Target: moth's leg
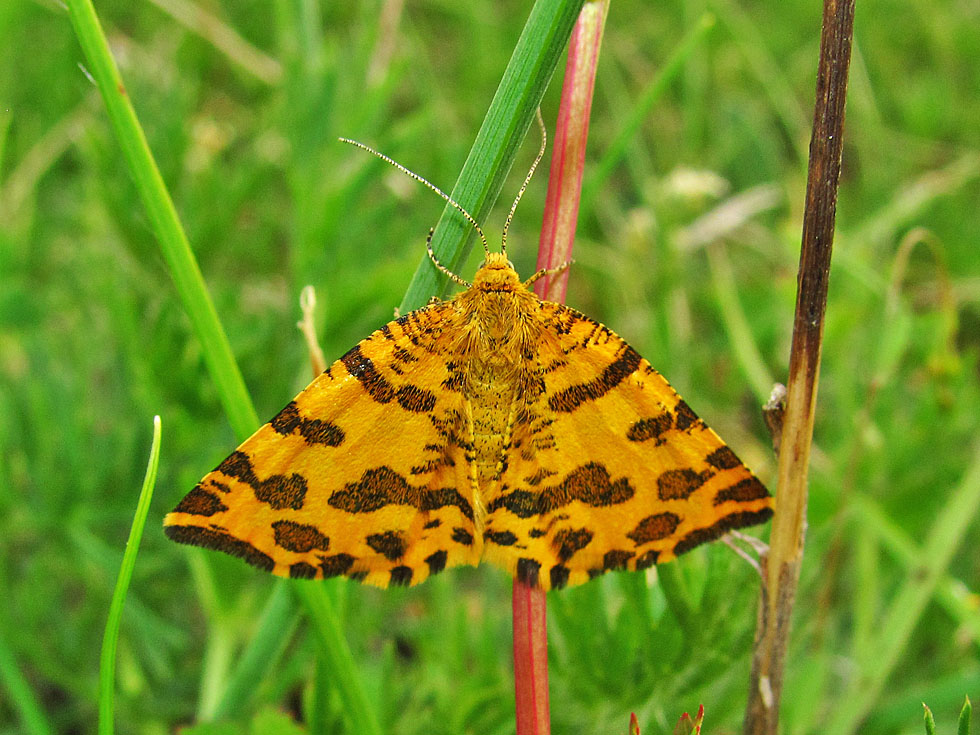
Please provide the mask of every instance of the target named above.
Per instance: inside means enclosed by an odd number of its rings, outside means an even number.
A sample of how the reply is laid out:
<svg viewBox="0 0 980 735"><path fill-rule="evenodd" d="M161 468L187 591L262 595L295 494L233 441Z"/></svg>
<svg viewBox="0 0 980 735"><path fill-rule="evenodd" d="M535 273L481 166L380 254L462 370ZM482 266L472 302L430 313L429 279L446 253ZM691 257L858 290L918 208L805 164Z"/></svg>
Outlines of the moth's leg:
<svg viewBox="0 0 980 735"><path fill-rule="evenodd" d="M524 282L524 287L527 288L531 286L536 281L545 276L557 275L567 270L574 262L573 258L567 261L554 268L546 269L540 269Z"/></svg>

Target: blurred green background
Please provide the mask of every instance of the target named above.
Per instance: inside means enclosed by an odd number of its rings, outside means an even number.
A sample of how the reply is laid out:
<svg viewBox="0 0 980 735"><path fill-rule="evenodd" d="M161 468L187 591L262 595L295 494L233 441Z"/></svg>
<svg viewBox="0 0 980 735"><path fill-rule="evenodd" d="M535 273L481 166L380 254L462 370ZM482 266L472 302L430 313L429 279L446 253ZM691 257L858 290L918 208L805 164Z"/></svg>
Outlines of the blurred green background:
<svg viewBox="0 0 980 735"><path fill-rule="evenodd" d="M110 128L63 8L56 1L0 3L0 661L0 733L94 731L100 638L148 453L153 414L163 416L163 448L156 493L123 619L115 704L120 733L167 733L210 712L270 594L274 580L237 561L172 545L159 530L163 514L236 444ZM862 0L858 5L840 201L812 463L808 544L787 667L783 725L785 733L918 733L924 700L949 732L965 693L980 700L980 555L976 552L980 406L980 6L973 2ZM455 180L525 20L531 3L383 2L108 0L96 4L127 86L197 257L260 416L270 417L309 381L309 364L296 325L300 288L317 287L319 336L330 361L392 316L443 204L418 184L335 139L342 134L375 146L445 189ZM597 78L582 211L567 301L627 338L771 486L775 464L759 410L773 382L786 379L819 29L819 4L721 0L613 0ZM723 545L714 543L647 577L619 574L549 596L552 713L554 733L623 733L634 710L645 733L669 732L681 712L706 705L706 733L738 732L744 707L756 606L756 572ZM383 591L329 581L360 674L384 731L395 733L513 732L509 578L492 568L454 570L416 588ZM328 732L343 728L344 713L298 613L282 634L282 651L223 728L198 732L287 732L281 712ZM707 12L717 22L630 140L627 158L600 181L593 172L680 40ZM532 272L547 176L541 173L526 194L511 231L509 253L523 275ZM946 533L942 511L955 496L974 515L964 540ZM509 202L537 148L526 144L501 198ZM561 69L542 108L553 129ZM507 208L500 204L485 229L496 240ZM842 702L859 714L840 719Z"/></svg>

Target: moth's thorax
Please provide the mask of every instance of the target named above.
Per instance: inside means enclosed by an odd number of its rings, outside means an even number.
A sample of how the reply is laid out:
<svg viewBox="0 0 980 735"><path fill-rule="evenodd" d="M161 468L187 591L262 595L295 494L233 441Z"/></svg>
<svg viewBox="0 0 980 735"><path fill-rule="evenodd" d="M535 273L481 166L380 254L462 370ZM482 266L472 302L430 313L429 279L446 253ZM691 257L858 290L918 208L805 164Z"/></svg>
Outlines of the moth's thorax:
<svg viewBox="0 0 980 735"><path fill-rule="evenodd" d="M510 437L513 414L523 376L529 368L527 364L528 349L535 339L533 311L540 302L537 297L525 287L512 265L502 253L490 253L476 275L472 287L459 296L461 304L468 318L467 341L466 391L472 421L474 461L478 485L484 500L499 476Z"/></svg>
<svg viewBox="0 0 980 735"><path fill-rule="evenodd" d="M522 341L525 336L521 326L527 321L526 314L538 297L527 290L513 266L502 253L490 253L474 277L473 286L466 293L467 309L471 311L472 324L479 342L474 346L481 359L495 361L512 361L520 356L513 354L518 347L514 341Z"/></svg>

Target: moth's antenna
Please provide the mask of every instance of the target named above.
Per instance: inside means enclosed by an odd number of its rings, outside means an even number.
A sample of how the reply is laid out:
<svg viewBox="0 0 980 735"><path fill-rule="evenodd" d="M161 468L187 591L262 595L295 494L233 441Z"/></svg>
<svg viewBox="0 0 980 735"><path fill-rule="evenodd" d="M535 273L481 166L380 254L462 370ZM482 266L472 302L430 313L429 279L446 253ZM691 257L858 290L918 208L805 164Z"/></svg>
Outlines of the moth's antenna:
<svg viewBox="0 0 980 735"><path fill-rule="evenodd" d="M541 134L541 145L538 153L513 203L504 225L502 234L501 245L501 253L506 256L506 246L507 234L517 206L521 199L534 173L536 168L542 159L547 145L547 135L541 112L539 107L536 111L536 118Z"/></svg>
<svg viewBox="0 0 980 735"><path fill-rule="evenodd" d="M441 197L462 214L475 230L481 239L486 254L489 255L489 247L487 239L481 227L471 215L457 202L439 188L421 176L409 170L389 157L366 145L354 140L340 137L339 140L371 153L427 187ZM443 271L449 273L435 258L429 251L434 263Z"/></svg>

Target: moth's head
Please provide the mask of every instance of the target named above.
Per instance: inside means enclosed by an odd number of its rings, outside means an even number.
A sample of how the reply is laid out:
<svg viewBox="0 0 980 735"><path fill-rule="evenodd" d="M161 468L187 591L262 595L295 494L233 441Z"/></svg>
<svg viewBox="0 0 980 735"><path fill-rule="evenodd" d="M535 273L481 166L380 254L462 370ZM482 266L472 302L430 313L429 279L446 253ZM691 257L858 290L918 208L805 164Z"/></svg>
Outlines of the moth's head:
<svg viewBox="0 0 980 735"><path fill-rule="evenodd" d="M505 254L490 252L475 275L473 287L486 291L512 290L521 283L512 263L507 258Z"/></svg>

